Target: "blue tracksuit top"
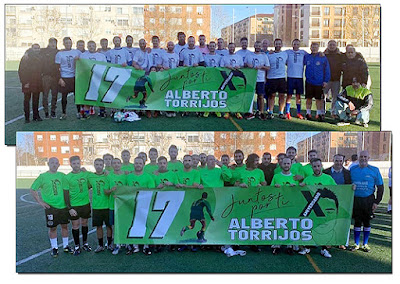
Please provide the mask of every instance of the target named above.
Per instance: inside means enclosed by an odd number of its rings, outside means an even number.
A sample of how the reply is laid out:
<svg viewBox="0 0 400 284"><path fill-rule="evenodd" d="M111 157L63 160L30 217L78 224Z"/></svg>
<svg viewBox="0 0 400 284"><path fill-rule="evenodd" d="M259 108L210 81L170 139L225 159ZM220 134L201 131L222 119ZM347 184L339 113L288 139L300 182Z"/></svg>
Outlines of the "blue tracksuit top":
<svg viewBox="0 0 400 284"><path fill-rule="evenodd" d="M318 53L314 55L312 54L306 54L304 58L304 64L306 67L305 72L306 82L307 82L313 85L320 86L325 82L330 82L330 69L328 60L326 56L321 57Z"/></svg>

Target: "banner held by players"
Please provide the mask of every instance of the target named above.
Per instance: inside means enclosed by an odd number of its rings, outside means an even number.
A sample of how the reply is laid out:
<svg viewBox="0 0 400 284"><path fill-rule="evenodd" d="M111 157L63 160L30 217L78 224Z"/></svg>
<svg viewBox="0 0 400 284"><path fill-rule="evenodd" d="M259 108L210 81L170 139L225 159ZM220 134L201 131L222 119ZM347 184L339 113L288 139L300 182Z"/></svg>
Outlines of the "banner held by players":
<svg viewBox="0 0 400 284"><path fill-rule="evenodd" d="M249 112L252 107L257 74L257 70L251 69L230 70L226 68L182 67L156 72L150 72L147 76L144 71L137 70L129 66L125 67L118 65L81 59L76 63L76 73L75 104L90 105L122 109L136 109L174 111L189 111L232 112Z"/></svg>
<svg viewBox="0 0 400 284"><path fill-rule="evenodd" d="M291 244L304 245L344 245L350 228L354 193L350 185L328 186L321 186L289 187L262 187L245 189L237 187L229 188L214 188L182 190L174 189L165 189L161 191L148 189L139 189L131 187L121 187L117 189L115 203L115 243L126 244L210 244L287 245Z"/></svg>

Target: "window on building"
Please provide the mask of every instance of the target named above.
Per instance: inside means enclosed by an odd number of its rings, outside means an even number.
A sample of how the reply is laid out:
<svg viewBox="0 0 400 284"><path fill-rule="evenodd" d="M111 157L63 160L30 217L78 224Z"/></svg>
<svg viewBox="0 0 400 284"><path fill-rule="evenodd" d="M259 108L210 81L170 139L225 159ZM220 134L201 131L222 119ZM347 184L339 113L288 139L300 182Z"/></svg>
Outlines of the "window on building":
<svg viewBox="0 0 400 284"><path fill-rule="evenodd" d="M151 12L155 12L156 8L155 9L155 5L149 5L149 11Z"/></svg>
<svg viewBox="0 0 400 284"><path fill-rule="evenodd" d="M36 138L37 141L43 141L43 135L37 135Z"/></svg>
<svg viewBox="0 0 400 284"><path fill-rule="evenodd" d="M312 30L311 33L311 38L319 38L320 37L319 32L319 30Z"/></svg>
<svg viewBox="0 0 400 284"><path fill-rule="evenodd" d="M351 21L352 26L355 27L356 27L358 23L358 19L357 18L353 18Z"/></svg>
<svg viewBox="0 0 400 284"><path fill-rule="evenodd" d="M176 7L175 9L175 13L177 13L181 14L182 12L182 7Z"/></svg>
<svg viewBox="0 0 400 284"><path fill-rule="evenodd" d="M202 15L204 11L203 7L197 7L197 9L196 10L198 15Z"/></svg>
<svg viewBox="0 0 400 284"><path fill-rule="evenodd" d="M51 151L52 153L56 153L57 151L57 147L51 147Z"/></svg>
<svg viewBox="0 0 400 284"><path fill-rule="evenodd" d="M311 11L311 15L314 16L320 16L320 7L312 7Z"/></svg>
<svg viewBox="0 0 400 284"><path fill-rule="evenodd" d="M203 31L201 30L197 30L196 35L197 33L197 37L198 36L203 34Z"/></svg>
<svg viewBox="0 0 400 284"><path fill-rule="evenodd" d="M159 11L161 12L165 12L165 6L159 6Z"/></svg>
<svg viewBox="0 0 400 284"><path fill-rule="evenodd" d="M105 12L111 12L111 6L105 6L104 9Z"/></svg>
<svg viewBox="0 0 400 284"><path fill-rule="evenodd" d="M203 25L203 19L202 18L198 18L197 20L197 24L201 25L202 23Z"/></svg>
<svg viewBox="0 0 400 284"><path fill-rule="evenodd" d="M221 133L220 136L221 139L226 139L226 133Z"/></svg>
<svg viewBox="0 0 400 284"><path fill-rule="evenodd" d="M323 30L323 37L324 39L328 39L329 37L329 30Z"/></svg>
<svg viewBox="0 0 400 284"><path fill-rule="evenodd" d="M358 13L358 7L353 7L352 15L353 13L353 15L357 15Z"/></svg>
<svg viewBox="0 0 400 284"><path fill-rule="evenodd" d="M117 7L117 11L116 9L117 13L118 14L122 14L122 8L121 7Z"/></svg>
<svg viewBox="0 0 400 284"><path fill-rule="evenodd" d="M193 7L191 6L187 6L186 11L190 13L191 12L193 11Z"/></svg>
<svg viewBox="0 0 400 284"><path fill-rule="evenodd" d="M342 20L340 19L335 19L334 22L334 27L342 27Z"/></svg>
<svg viewBox="0 0 400 284"><path fill-rule="evenodd" d="M155 24L155 18L150 18L149 22L153 24Z"/></svg>
<svg viewBox="0 0 400 284"><path fill-rule="evenodd" d="M258 149L259 147L259 150L263 151L265 149L265 145L261 144L262 145L259 145Z"/></svg>
<svg viewBox="0 0 400 284"><path fill-rule="evenodd" d="M67 158L63 158L63 165L69 165L69 159Z"/></svg>
<svg viewBox="0 0 400 284"><path fill-rule="evenodd" d="M197 135L189 135L188 138L188 142L199 142L199 136Z"/></svg>
<svg viewBox="0 0 400 284"><path fill-rule="evenodd" d="M374 14L379 16L380 14L380 8L375 8L375 10Z"/></svg>
<svg viewBox="0 0 400 284"><path fill-rule="evenodd" d="M305 10L301 9L301 17L304 17L304 11Z"/></svg>
<svg viewBox="0 0 400 284"><path fill-rule="evenodd" d="M143 14L143 7L133 7L133 14Z"/></svg>
<svg viewBox="0 0 400 284"><path fill-rule="evenodd" d="M189 23L192 23L192 19L191 18L187 18L186 22L187 20L187 23L191 24Z"/></svg>
<svg viewBox="0 0 400 284"><path fill-rule="evenodd" d="M79 153L80 151L80 149L75 147L74 148L74 153Z"/></svg>
<svg viewBox="0 0 400 284"><path fill-rule="evenodd" d="M330 15L330 7L325 7L324 10L324 15Z"/></svg>
<svg viewBox="0 0 400 284"><path fill-rule="evenodd" d="M38 147L38 152L42 153L43 151L44 153L44 148L42 147Z"/></svg>
<svg viewBox="0 0 400 284"><path fill-rule="evenodd" d="M128 19L118 19L117 21L117 25L120 26L128 26Z"/></svg>
<svg viewBox="0 0 400 284"><path fill-rule="evenodd" d="M270 132L270 137L274 139L277 137L277 132Z"/></svg>
<svg viewBox="0 0 400 284"><path fill-rule="evenodd" d="M370 12L370 8L369 7L365 7L363 11L364 12L364 16L369 16Z"/></svg>
<svg viewBox="0 0 400 284"><path fill-rule="evenodd" d="M329 27L330 20L328 19L324 19L324 25L323 23L324 27Z"/></svg>
<svg viewBox="0 0 400 284"><path fill-rule="evenodd" d="M334 38L341 38L341 37L342 34L340 30L335 30L334 33Z"/></svg>
<svg viewBox="0 0 400 284"><path fill-rule="evenodd" d="M180 17L178 20L177 18L177 23L178 25L182 25L182 20Z"/></svg>
<svg viewBox="0 0 400 284"><path fill-rule="evenodd" d="M339 7L335 7L334 12L335 15L337 16L341 16L343 12L343 9Z"/></svg>
<svg viewBox="0 0 400 284"><path fill-rule="evenodd" d="M70 147L68 146L61 146L61 153L64 154L69 154L70 152Z"/></svg>
<svg viewBox="0 0 400 284"><path fill-rule="evenodd" d="M50 140L52 141L56 141L56 135L50 135Z"/></svg>
<svg viewBox="0 0 400 284"><path fill-rule="evenodd" d="M259 132L259 138L261 138L265 137L265 132Z"/></svg>
<svg viewBox="0 0 400 284"><path fill-rule="evenodd" d="M270 148L269 146L270 150L276 150L276 144L270 144Z"/></svg>
<svg viewBox="0 0 400 284"><path fill-rule="evenodd" d="M320 25L320 19L318 18L312 18L311 25L313 27L319 27Z"/></svg>

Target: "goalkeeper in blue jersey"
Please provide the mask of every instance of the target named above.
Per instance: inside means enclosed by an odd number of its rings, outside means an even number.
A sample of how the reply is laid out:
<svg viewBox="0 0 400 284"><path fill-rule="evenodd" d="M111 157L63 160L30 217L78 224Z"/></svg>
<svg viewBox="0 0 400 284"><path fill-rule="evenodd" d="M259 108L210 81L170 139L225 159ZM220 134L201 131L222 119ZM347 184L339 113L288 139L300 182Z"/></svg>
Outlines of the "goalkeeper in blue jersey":
<svg viewBox="0 0 400 284"><path fill-rule="evenodd" d="M205 192L202 193L202 198L194 202L193 203L191 207L190 220L190 225L188 226L183 227L180 233L182 237L186 230L190 230L194 228L197 220L202 224L201 230L197 232L197 236L199 241L202 242L206 242L206 239L204 239L204 234L206 226L206 221L204 215L204 208L205 206L206 210L210 217L213 222L215 220L213 216L212 216L210 204L206 200L208 196L209 195Z"/></svg>

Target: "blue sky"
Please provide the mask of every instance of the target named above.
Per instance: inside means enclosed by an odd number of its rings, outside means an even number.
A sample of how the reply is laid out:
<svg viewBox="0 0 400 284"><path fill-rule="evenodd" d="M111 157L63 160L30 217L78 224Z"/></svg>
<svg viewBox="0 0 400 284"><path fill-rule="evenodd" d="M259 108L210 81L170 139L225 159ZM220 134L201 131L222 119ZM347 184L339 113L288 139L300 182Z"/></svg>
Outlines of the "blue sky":
<svg viewBox="0 0 400 284"><path fill-rule="evenodd" d="M264 13L268 14L273 13L273 9L274 5L211 5L211 37L220 37L220 30L224 27L232 24L233 9L234 11L234 22L239 21L251 15L254 15L256 9L257 14Z"/></svg>
<svg viewBox="0 0 400 284"><path fill-rule="evenodd" d="M296 149L297 147L297 143L305 139L318 133L320 132L286 132L286 148L290 147L288 146L294 146Z"/></svg>

